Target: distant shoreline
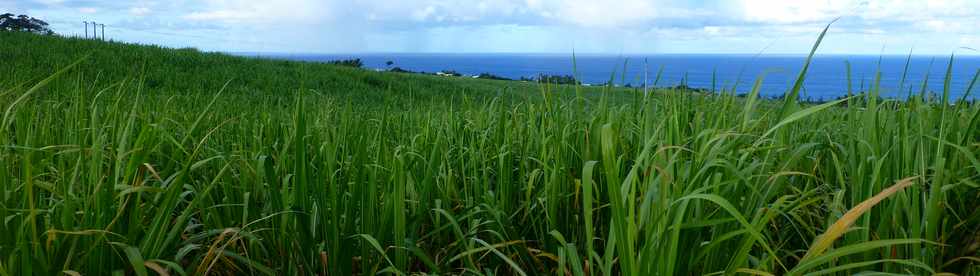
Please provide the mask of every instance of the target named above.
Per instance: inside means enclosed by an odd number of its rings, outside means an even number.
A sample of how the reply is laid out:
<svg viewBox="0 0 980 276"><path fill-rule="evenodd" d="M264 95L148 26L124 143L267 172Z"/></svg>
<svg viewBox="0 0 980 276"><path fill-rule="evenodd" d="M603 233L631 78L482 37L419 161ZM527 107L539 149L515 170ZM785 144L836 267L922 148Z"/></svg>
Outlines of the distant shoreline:
<svg viewBox="0 0 980 276"><path fill-rule="evenodd" d="M585 86L599 86L611 84L615 87L644 87L644 76L649 86L659 88L683 86L687 89L702 91L716 91L732 88L733 79L738 79L737 94L748 94L756 78L766 72L759 98L777 99L783 97L789 81L794 79L804 58L767 56L759 58L733 55L661 55L644 65L644 60L626 59L610 55L600 56L576 55L577 66L568 58L556 55L509 56L505 54L476 55L464 54L445 55L425 53L408 54L400 56L376 55L331 56L309 55L276 56L251 54L245 57L325 63L332 60L357 59L363 62L362 67L367 70L427 74L476 78L481 75L486 75L485 79L532 81L540 75L566 77L575 75L578 82ZM869 56L854 58L824 55L815 57L800 99L818 103L845 97L849 91L869 91L879 58ZM882 75L880 97L884 99L906 99L910 88L915 96L921 89L925 71L930 73L928 91L933 94L942 94L942 85L935 80L941 80L948 57L943 59L912 56L910 68L902 89L897 88L902 74L898 70L903 69L908 56L883 56L881 60ZM980 55L954 59L954 75L951 82L951 98L957 98L964 93L980 67ZM847 61L853 68L849 90L844 70ZM627 77L621 74L624 62L627 67ZM969 100L977 100L977 93L972 93ZM665 68L661 77L656 79L661 68ZM578 68L577 72L565 68ZM675 66L682 69L669 70Z"/></svg>

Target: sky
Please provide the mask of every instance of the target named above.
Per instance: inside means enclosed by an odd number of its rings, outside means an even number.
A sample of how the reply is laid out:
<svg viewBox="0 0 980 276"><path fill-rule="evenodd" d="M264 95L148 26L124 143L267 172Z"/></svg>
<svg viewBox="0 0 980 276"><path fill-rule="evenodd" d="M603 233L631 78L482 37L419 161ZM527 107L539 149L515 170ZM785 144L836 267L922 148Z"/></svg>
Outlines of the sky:
<svg viewBox="0 0 980 276"><path fill-rule="evenodd" d="M105 24L105 36L113 40L176 47L192 47L208 51L241 52L314 53L424 52L429 53L586 53L611 54L718 53L798 54L807 52L824 26L837 17L818 53L828 54L879 54L976 55L980 46L980 0L808 0L707 0L685 1L646 0L197 0L0 0L0 12L26 14L48 21L55 32L64 35L84 35L84 20Z"/></svg>

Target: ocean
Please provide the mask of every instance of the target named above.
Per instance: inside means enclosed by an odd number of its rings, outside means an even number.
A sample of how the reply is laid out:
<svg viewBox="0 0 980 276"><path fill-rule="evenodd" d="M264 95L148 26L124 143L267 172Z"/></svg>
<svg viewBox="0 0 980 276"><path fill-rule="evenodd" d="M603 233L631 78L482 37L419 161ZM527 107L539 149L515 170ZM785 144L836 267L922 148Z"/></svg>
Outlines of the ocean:
<svg viewBox="0 0 980 276"><path fill-rule="evenodd" d="M612 80L615 85L643 86L645 80L652 87L661 68L663 73L655 85L661 87L683 84L692 87L718 90L735 86L739 93L748 93L757 77L764 76L760 94L767 97L781 96L793 83L805 60L805 55L674 54L652 55L613 55L579 54L573 59L571 54L397 54L305 54L237 53L239 55L315 62L359 58L367 69L383 70L396 67L412 71L436 72L450 70L466 75L486 73L513 79L536 76L540 74L557 75L577 75L582 82L588 84L604 84ZM848 90L847 63L851 66L851 86L853 91L866 91L874 84L876 72L881 71L881 96L887 98L904 98L911 93L917 96L928 78L926 90L941 96L943 89L943 83L950 56L912 56L908 63L908 73L902 82L908 56L887 55L883 56L849 55L816 55L811 63L800 98L815 100L827 100L846 95ZM952 100L963 96L980 68L980 56L957 56L953 61L950 88ZM977 100L980 87L975 87L969 98ZM393 66L386 65L389 60Z"/></svg>

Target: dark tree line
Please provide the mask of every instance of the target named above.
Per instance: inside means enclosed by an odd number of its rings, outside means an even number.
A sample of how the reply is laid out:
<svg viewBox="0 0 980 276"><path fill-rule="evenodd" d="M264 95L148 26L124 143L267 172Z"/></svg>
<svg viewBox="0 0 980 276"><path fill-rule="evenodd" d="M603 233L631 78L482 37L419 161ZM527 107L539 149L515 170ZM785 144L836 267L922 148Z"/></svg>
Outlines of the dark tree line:
<svg viewBox="0 0 980 276"><path fill-rule="evenodd" d="M514 80L512 79L488 73L482 73L478 75L477 78L483 79L500 80Z"/></svg>
<svg viewBox="0 0 980 276"><path fill-rule="evenodd" d="M554 75L540 74L539 76L531 78L523 77L519 80L524 81L535 82L557 84L561 84L580 85L581 83L580 81L576 80L574 76L566 75Z"/></svg>
<svg viewBox="0 0 980 276"><path fill-rule="evenodd" d="M327 62L327 63L335 65L353 67L357 68L361 68L363 65L362 61L358 58L356 59L336 60Z"/></svg>
<svg viewBox="0 0 980 276"><path fill-rule="evenodd" d="M50 35L55 33L48 27L48 23L39 19L25 15L15 15L11 13L5 13L0 16L0 31L28 32L32 33Z"/></svg>

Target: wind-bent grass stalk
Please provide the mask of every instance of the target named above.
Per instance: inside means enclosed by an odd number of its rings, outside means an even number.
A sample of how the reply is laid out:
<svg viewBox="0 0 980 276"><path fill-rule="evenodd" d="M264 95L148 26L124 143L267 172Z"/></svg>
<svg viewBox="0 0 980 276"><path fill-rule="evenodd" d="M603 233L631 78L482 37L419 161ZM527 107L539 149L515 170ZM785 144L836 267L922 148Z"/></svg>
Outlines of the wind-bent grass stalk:
<svg viewBox="0 0 980 276"><path fill-rule="evenodd" d="M659 88L665 67L658 69L650 88L635 89L459 79L377 72L325 65L251 59L190 51L0 32L0 51L9 55L14 66L0 67L0 90L0 189L0 275L206 274L479 274L662 275L741 274L766 275L846 275L874 271L894 274L979 273L977 251L971 251L980 223L978 192L980 180L980 106L969 99L980 72L965 91L951 91L953 58L947 65L942 95L928 97L927 83L904 100L877 99L887 79L879 69L868 84L857 86L847 63L848 97L821 104L799 103L810 58L780 102L759 97L765 75L758 76L746 98L737 96L738 81L711 94ZM92 49L91 58L78 62L71 49ZM899 92L913 92L903 77L910 73L908 57ZM813 56L828 28L824 29L808 57Z"/></svg>

